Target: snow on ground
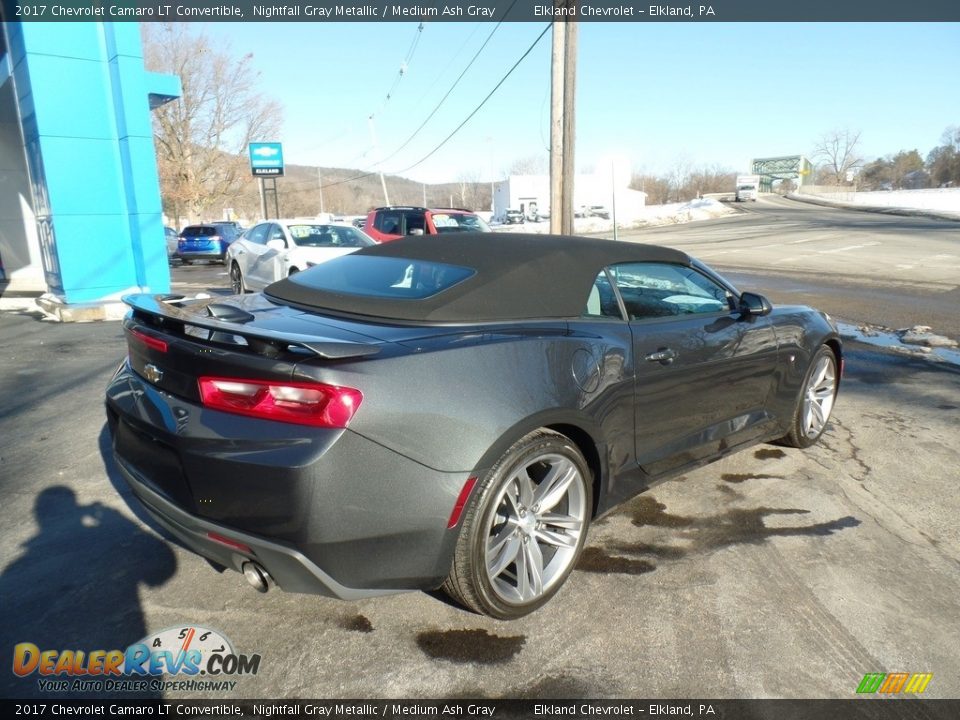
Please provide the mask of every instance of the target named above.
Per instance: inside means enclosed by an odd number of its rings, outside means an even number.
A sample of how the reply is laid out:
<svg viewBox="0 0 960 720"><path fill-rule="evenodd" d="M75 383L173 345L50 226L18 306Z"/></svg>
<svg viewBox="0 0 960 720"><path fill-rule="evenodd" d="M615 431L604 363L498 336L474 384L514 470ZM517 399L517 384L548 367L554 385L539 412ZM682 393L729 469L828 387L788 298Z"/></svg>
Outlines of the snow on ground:
<svg viewBox="0 0 960 720"><path fill-rule="evenodd" d="M821 199L840 204L848 204L857 206L898 208L928 210L960 214L960 188L948 188L913 190L857 192L832 191L819 187L808 193L797 193L799 198L809 197Z"/></svg>
<svg viewBox="0 0 960 720"><path fill-rule="evenodd" d="M842 338L892 350L911 357L919 357L960 366L960 353L957 349L957 343L945 337L933 334L928 326L918 326L896 330L861 323L857 324L837 320L837 324Z"/></svg>
<svg viewBox="0 0 960 720"><path fill-rule="evenodd" d="M684 203L676 203L664 205L627 207L622 209L618 206L617 219L617 228L626 229L659 225L680 224L735 214L736 210L713 199L704 198ZM574 232L578 234L583 233L601 233L613 231L613 220L599 217L574 218ZM539 233L549 233L549 220L534 222L528 221L521 224L491 224L492 230L502 232Z"/></svg>

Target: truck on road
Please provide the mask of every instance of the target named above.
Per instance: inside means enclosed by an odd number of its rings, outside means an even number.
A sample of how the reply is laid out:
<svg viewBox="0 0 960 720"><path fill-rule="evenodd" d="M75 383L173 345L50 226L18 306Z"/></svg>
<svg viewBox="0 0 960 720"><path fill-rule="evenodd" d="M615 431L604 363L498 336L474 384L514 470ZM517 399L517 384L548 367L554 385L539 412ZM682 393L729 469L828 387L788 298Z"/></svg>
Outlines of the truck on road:
<svg viewBox="0 0 960 720"><path fill-rule="evenodd" d="M758 197L760 180L760 175L741 175L736 177L736 183L735 202L742 202L748 200L756 201Z"/></svg>

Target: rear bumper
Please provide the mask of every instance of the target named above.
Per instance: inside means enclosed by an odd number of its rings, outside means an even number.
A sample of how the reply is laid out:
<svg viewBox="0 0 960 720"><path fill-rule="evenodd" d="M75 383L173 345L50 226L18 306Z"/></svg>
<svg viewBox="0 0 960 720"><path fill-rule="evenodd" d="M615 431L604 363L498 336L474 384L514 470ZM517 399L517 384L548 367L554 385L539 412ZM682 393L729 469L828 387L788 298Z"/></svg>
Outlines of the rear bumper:
<svg viewBox="0 0 960 720"><path fill-rule="evenodd" d="M177 257L188 260L222 260L226 253L220 249L213 249L211 250L186 250L177 252Z"/></svg>
<svg viewBox="0 0 960 720"><path fill-rule="evenodd" d="M396 593L396 589L354 589L342 585L296 549L210 522L186 512L149 487L142 476L115 453L118 466L134 493L154 520L196 553L223 566L242 572L243 563L253 560L266 568L278 586L287 591L316 594L347 600ZM250 552L232 549L223 544L210 539L210 532L250 548Z"/></svg>
<svg viewBox="0 0 960 720"><path fill-rule="evenodd" d="M124 365L107 387L107 411L116 462L136 496L156 520L194 552L237 571L249 559L260 563L283 590L351 599L407 590L438 588L448 573L459 528L448 530L446 525L468 473L444 473L432 470L347 430L324 430L233 415L204 408L153 386ZM210 539L211 532L250 548L249 554Z"/></svg>

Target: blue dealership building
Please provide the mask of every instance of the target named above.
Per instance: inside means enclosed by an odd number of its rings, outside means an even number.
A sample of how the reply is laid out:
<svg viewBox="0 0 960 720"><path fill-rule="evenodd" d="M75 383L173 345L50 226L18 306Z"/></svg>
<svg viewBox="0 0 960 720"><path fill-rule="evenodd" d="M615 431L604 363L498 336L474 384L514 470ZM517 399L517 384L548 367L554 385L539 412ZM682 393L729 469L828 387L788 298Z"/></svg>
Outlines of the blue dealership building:
<svg viewBox="0 0 960 720"><path fill-rule="evenodd" d="M145 71L138 22L3 22L0 52L0 292L44 292L48 303L68 308L105 306L127 292L169 292L170 282L150 110L180 96L179 77Z"/></svg>

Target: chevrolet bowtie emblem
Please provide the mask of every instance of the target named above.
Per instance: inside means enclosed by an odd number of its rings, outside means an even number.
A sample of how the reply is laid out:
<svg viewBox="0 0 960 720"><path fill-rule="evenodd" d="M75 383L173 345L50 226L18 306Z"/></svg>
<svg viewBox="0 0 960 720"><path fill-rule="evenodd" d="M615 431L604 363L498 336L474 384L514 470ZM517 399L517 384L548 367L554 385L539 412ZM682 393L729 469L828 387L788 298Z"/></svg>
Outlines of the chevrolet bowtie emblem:
<svg viewBox="0 0 960 720"><path fill-rule="evenodd" d="M144 368L144 375L150 382L156 384L163 378L163 371L151 363L147 363Z"/></svg>

